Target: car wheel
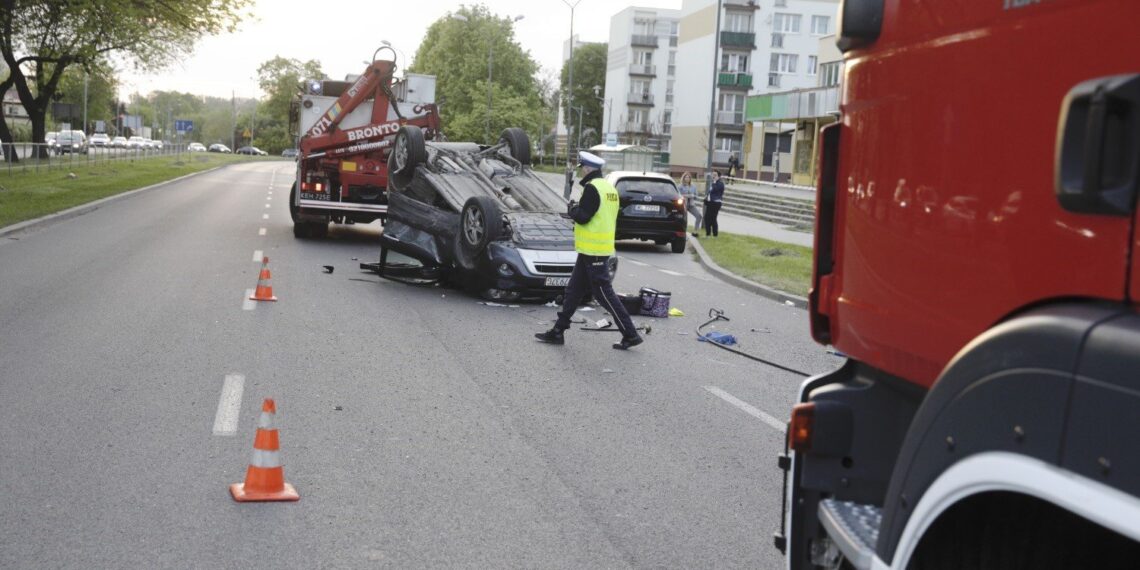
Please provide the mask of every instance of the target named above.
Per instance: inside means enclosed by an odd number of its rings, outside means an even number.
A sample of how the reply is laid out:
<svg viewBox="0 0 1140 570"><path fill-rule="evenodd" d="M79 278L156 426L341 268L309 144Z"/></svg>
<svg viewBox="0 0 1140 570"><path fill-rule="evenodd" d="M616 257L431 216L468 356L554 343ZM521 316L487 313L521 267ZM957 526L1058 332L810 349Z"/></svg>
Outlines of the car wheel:
<svg viewBox="0 0 1140 570"><path fill-rule="evenodd" d="M389 177L394 178L402 185L410 182L416 167L427 159L426 146L422 130L418 127L411 125L406 125L398 129L392 150L389 157Z"/></svg>
<svg viewBox="0 0 1140 570"><path fill-rule="evenodd" d="M682 237L678 237L673 240L671 244L671 251L676 254L680 254L685 251L687 242L686 238Z"/></svg>
<svg viewBox="0 0 1140 570"><path fill-rule="evenodd" d="M506 142L510 150L510 156L524 165L529 165L531 162L531 155L529 138L523 129L515 127L504 129L501 135L500 142Z"/></svg>
<svg viewBox="0 0 1140 570"><path fill-rule="evenodd" d="M499 238L502 233L502 214L500 208L489 196L475 196L468 199L460 213L460 228L455 240L455 261L458 266L467 270L475 270L478 257L490 242Z"/></svg>

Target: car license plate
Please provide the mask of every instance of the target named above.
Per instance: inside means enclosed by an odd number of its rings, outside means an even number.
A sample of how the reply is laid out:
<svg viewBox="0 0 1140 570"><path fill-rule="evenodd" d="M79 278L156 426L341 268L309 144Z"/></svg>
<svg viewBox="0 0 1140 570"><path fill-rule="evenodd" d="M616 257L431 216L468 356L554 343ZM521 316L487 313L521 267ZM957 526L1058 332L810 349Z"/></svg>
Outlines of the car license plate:
<svg viewBox="0 0 1140 570"><path fill-rule="evenodd" d="M546 277L545 280L545 286L550 287L565 287L569 281L569 277Z"/></svg>
<svg viewBox="0 0 1140 570"><path fill-rule="evenodd" d="M645 205L639 204L634 206L634 210L637 212L656 213L660 212L660 207L656 205Z"/></svg>

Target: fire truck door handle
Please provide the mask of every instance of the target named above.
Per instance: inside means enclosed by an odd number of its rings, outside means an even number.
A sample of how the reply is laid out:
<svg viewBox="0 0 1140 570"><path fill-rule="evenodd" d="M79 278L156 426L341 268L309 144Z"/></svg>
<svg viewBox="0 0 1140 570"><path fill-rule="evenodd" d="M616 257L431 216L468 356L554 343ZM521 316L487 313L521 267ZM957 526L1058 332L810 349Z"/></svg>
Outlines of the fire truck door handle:
<svg viewBox="0 0 1140 570"><path fill-rule="evenodd" d="M1130 217L1135 210L1138 175L1140 168L1140 73L1099 78L1081 83L1069 90L1062 106L1057 138L1055 164L1055 191L1062 208L1077 213Z"/></svg>

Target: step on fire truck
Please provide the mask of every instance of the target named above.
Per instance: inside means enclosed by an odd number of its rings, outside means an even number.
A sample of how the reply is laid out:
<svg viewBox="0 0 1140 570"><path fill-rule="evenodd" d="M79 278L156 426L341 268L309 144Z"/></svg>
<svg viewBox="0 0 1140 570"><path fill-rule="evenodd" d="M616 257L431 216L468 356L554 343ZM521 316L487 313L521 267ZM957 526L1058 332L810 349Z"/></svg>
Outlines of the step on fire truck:
<svg viewBox="0 0 1140 570"><path fill-rule="evenodd" d="M397 131L404 125L419 126L426 140L438 139L440 124L435 102L435 77L408 73L401 79L396 78L395 51L386 45L374 53L372 62L361 76L347 81L312 80L306 82L302 93L292 103L290 118L298 137L297 175L291 192L290 207L295 237L325 237L330 223L369 223L378 219L385 221L387 209L388 160ZM384 51L391 53L392 59L376 59Z"/></svg>
<svg viewBox="0 0 1140 570"><path fill-rule="evenodd" d="M778 459L786 480L786 516L775 540L790 568L997 569L1140 568L1140 247L1137 200L1140 165L1140 3L1135 0L842 0L838 44L846 54L840 118L821 133L814 273L809 312L812 336L851 357L839 370L804 381L788 427L789 450Z"/></svg>

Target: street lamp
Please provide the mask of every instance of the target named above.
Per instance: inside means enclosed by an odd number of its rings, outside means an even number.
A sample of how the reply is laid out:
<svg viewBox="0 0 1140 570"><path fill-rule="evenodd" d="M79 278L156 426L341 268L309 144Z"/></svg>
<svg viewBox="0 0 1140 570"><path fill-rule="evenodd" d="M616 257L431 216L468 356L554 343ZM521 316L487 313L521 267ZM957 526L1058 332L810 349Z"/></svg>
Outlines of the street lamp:
<svg viewBox="0 0 1140 570"><path fill-rule="evenodd" d="M601 86L595 85L593 88L595 98L603 104L603 114L605 116L607 104L610 108L610 112L612 115L612 99L608 101L600 95L602 88ZM609 116L607 114L605 122L605 134L608 135L610 128ZM603 126L599 123L599 130Z"/></svg>
<svg viewBox="0 0 1140 570"><path fill-rule="evenodd" d="M572 112L573 98L573 83L574 27L574 10L581 0L575 0L572 2L568 0L562 0L570 9L570 45L568 65L567 98L566 104L568 112ZM564 198L569 199L572 189L573 161L568 128L566 145L567 149L567 154L566 179L564 191Z"/></svg>
<svg viewBox="0 0 1140 570"><path fill-rule="evenodd" d="M490 129L492 102L493 70L493 55L494 37L488 37L488 60L487 101L485 117L485 143L489 145L491 141ZM461 14L453 14L449 17L456 20L467 22L469 18ZM509 18L511 24L522 20L525 16L520 15Z"/></svg>

